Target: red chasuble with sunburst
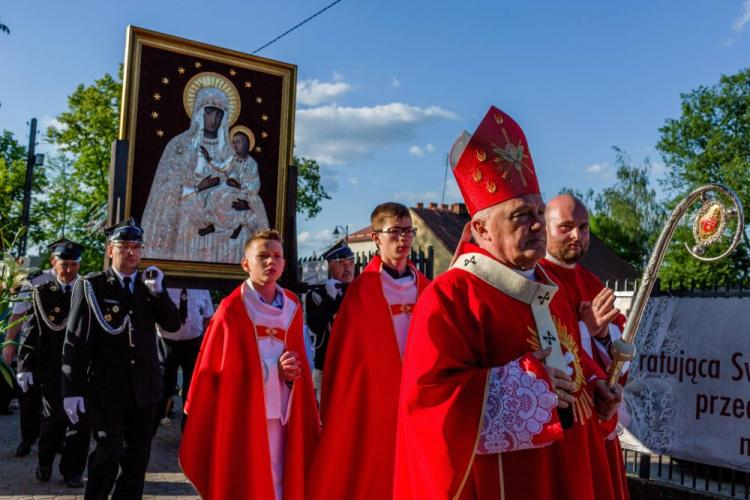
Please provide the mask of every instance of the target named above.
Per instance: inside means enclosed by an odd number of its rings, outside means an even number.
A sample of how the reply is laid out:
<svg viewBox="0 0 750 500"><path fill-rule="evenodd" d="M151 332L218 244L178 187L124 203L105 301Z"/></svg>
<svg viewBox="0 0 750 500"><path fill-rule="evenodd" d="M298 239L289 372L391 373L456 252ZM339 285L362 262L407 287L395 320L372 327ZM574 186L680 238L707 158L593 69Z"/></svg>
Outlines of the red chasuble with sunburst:
<svg viewBox="0 0 750 500"><path fill-rule="evenodd" d="M392 489L394 453L402 359L399 349L392 314L411 313L412 304L401 304L408 308L391 307L386 299L381 276L381 259L377 255L349 287L335 320L327 351L321 398L321 416L323 428L311 471L307 478L307 498L315 500L346 499L369 499L378 500L390 498ZM430 280L409 264L416 278L417 291L420 296Z"/></svg>
<svg viewBox="0 0 750 500"><path fill-rule="evenodd" d="M542 259L540 265L559 280L574 309L583 301L591 302L604 287L598 277L578 263L572 267L565 267L546 259ZM623 499L629 498L627 482L620 443L615 432L608 434L605 444L613 484L618 498ZM599 364L603 370L607 370L611 361L601 356L597 356L598 350L593 344L595 340L591 339L592 345L592 356ZM625 316L620 314L613 323L621 332L625 323ZM624 386L624 375L621 382Z"/></svg>
<svg viewBox="0 0 750 500"><path fill-rule="evenodd" d="M461 268L455 267L436 278L422 295L414 311L403 367L395 463L394 496L397 500L458 498L559 499L603 500L615 498L601 433L593 413L591 387L586 383L595 375L604 375L579 346L577 318L564 294L555 294L548 306L563 349L573 369L572 377L577 386L574 426L563 430L557 417L556 404L544 366L531 354L540 348L531 306L501 291L486 280ZM476 245L464 244L459 255L479 254L501 265Z"/></svg>

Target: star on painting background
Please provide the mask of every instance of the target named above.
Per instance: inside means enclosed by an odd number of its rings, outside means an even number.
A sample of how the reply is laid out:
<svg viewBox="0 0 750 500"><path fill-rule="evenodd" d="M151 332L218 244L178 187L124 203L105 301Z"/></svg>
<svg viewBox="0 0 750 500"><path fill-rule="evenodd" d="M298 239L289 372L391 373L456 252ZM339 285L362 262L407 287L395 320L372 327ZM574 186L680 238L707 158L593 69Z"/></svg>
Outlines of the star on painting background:
<svg viewBox="0 0 750 500"><path fill-rule="evenodd" d="M228 77L234 77L238 79L236 83L238 90L247 92L253 88L253 83L249 80L243 80L242 72L234 68L229 68L219 72ZM194 69L186 69L184 65L177 66L176 71L181 76L191 77L201 72L203 65L200 61L194 61L192 65ZM258 108L262 107L258 105L264 104L264 100L263 96L258 96L244 95L245 103L252 103ZM161 104L165 97L166 91L161 91L152 93L152 98L155 103ZM154 120L158 120L161 114L161 110L156 109L147 114ZM158 82L163 85L169 85L171 82L167 76L158 77ZM163 138L167 135L164 129L159 128L155 130L156 137ZM265 129L259 133L259 137L263 140L269 139L269 134ZM254 152L260 154L265 146L257 145L253 149ZM263 122L267 122L270 118L268 114L264 113L260 117ZM182 85L179 83L174 86L175 91L183 92ZM168 95L165 102L169 101ZM180 82L185 81L180 78ZM246 127L251 124L245 124Z"/></svg>

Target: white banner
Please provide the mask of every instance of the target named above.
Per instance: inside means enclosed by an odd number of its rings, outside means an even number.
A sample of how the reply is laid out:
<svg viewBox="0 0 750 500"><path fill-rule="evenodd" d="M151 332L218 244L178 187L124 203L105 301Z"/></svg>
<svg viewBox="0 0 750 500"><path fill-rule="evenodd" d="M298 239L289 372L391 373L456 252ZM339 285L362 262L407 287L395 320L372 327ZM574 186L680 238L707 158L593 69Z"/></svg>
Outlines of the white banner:
<svg viewBox="0 0 750 500"><path fill-rule="evenodd" d="M656 452L679 458L746 471L750 471L750 298L655 297L650 299L636 338L637 352L626 388L625 397L632 420L627 429L646 446Z"/></svg>

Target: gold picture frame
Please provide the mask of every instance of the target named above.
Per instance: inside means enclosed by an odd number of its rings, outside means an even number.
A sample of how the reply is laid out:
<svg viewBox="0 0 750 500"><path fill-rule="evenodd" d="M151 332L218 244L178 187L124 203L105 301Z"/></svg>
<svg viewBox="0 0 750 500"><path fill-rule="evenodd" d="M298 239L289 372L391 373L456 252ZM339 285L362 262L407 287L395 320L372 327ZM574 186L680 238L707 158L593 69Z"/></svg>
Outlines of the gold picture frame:
<svg viewBox="0 0 750 500"><path fill-rule="evenodd" d="M145 249L142 266L156 265L171 277L206 279L236 279L244 275L238 264L242 254L236 252L251 231L263 228L263 221L284 234L287 205L288 169L292 161L296 79L297 66L128 25L127 32L119 133L119 139L127 141L127 170L124 200L112 200L110 209L125 218L134 217L144 228Z"/></svg>

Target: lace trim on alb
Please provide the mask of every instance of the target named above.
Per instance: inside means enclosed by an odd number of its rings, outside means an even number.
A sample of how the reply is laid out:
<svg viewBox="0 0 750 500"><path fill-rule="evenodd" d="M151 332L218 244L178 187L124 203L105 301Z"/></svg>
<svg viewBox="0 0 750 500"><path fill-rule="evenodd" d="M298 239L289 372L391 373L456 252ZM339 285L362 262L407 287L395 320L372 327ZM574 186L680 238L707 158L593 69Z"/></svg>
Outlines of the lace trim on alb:
<svg viewBox="0 0 750 500"><path fill-rule="evenodd" d="M503 366L495 367L490 370L488 394L483 416L479 444L477 450L477 454L489 454L534 448L533 438L542 432L545 425L550 422L558 402L555 394L545 380L537 378L534 373L525 371L517 360Z"/></svg>

